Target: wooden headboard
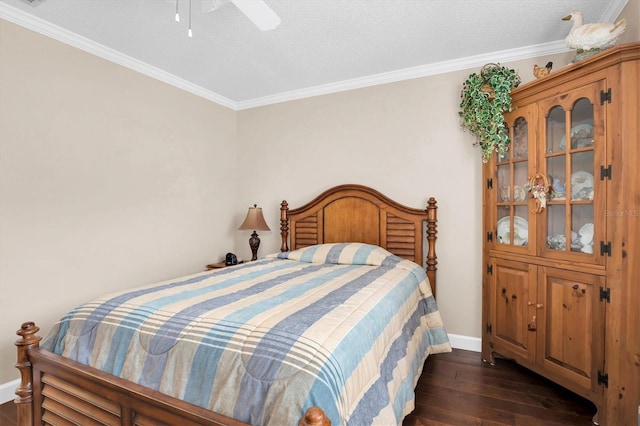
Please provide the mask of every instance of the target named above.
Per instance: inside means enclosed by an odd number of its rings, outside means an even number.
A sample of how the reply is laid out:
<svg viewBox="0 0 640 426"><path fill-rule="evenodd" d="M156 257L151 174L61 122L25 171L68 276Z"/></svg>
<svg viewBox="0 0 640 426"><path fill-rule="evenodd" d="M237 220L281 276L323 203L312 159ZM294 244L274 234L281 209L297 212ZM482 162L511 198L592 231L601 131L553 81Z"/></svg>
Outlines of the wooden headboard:
<svg viewBox="0 0 640 426"><path fill-rule="evenodd" d="M316 244L342 242L358 242L378 245L392 253L425 266L434 296L436 292L436 281L437 259L435 248L437 229L437 207L435 198L429 198L427 207L423 210L406 207L392 200L375 190L365 186L353 184L347 184L334 187L324 192L310 202L298 208L290 209L286 200L281 203L281 232L282 242L281 251L293 250Z"/></svg>

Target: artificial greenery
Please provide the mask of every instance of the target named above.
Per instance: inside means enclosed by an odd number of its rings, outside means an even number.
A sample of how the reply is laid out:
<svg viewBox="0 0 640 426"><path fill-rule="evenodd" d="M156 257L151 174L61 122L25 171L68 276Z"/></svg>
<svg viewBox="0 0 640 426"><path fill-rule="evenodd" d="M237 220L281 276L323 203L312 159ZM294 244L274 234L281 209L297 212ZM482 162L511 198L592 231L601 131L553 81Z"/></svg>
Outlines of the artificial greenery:
<svg viewBox="0 0 640 426"><path fill-rule="evenodd" d="M486 64L479 73L472 73L464 83L461 95L460 109L459 114L462 120L462 125L478 137L477 142L482 150L482 162L487 162L494 150L502 155L507 151L510 141L507 128L504 123L503 113L512 110L510 92L519 85L521 81L517 71L505 67L498 64Z"/></svg>

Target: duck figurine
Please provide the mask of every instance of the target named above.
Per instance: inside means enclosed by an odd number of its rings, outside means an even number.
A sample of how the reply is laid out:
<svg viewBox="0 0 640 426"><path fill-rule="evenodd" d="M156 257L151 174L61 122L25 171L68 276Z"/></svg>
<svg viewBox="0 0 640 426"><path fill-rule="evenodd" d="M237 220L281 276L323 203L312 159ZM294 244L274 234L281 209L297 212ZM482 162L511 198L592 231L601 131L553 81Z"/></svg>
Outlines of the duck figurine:
<svg viewBox="0 0 640 426"><path fill-rule="evenodd" d="M561 19L574 22L568 35L565 39L566 45L570 48L575 49L579 55L587 52L593 54L614 46L626 29L626 19L622 18L617 22L612 24L608 23L594 23L584 24L582 13L575 11L569 15Z"/></svg>

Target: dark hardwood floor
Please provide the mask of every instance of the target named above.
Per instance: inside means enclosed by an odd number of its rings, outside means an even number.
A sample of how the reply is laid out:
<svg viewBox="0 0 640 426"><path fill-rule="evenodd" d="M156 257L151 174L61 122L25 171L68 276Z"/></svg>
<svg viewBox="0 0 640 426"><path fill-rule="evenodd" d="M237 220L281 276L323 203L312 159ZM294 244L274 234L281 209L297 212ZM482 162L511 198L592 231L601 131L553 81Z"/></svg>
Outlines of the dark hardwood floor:
<svg viewBox="0 0 640 426"><path fill-rule="evenodd" d="M16 409L12 401L0 405L0 425L5 426L17 426L17 418Z"/></svg>
<svg viewBox="0 0 640 426"><path fill-rule="evenodd" d="M511 361L498 359L495 366L483 364L479 353L454 349L453 353L433 355L427 360L423 374L416 388L416 409L405 420L402 426L437 425L481 425L485 426L508 425L591 425L591 419L595 412L595 406L588 401L519 366ZM0 405L0 426L16 426L15 408L11 402Z"/></svg>
<svg viewBox="0 0 640 426"><path fill-rule="evenodd" d="M498 358L494 367L482 362L480 353L454 349L453 353L432 355L428 358L422 375L416 388L416 408L404 421L403 426L434 425L576 425L592 425L592 418L597 409L591 402L508 360Z"/></svg>

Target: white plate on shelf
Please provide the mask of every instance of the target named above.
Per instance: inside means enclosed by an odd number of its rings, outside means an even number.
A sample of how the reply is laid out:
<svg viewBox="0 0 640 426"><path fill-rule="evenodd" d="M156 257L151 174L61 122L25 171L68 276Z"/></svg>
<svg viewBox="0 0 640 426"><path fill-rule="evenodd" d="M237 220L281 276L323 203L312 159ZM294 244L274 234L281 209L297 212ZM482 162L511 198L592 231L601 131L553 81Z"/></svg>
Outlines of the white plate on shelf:
<svg viewBox="0 0 640 426"><path fill-rule="evenodd" d="M594 178L593 175L585 171L579 171L571 174L571 193L572 199L593 199Z"/></svg>
<svg viewBox="0 0 640 426"><path fill-rule="evenodd" d="M593 223L587 223L581 227L578 233L580 237L580 241L583 246L585 246L593 243L594 227Z"/></svg>
<svg viewBox="0 0 640 426"><path fill-rule="evenodd" d="M514 201L518 202L525 201L526 199L526 193L525 189L521 186L516 185L514 188Z"/></svg>
<svg viewBox="0 0 640 426"><path fill-rule="evenodd" d="M593 125L589 124L580 124L572 127L570 134L572 141L574 137L589 138L593 139ZM564 150L566 145L566 136L563 136L560 142L559 146L560 150ZM571 148L577 148L582 147L587 145L575 147L572 146Z"/></svg>
<svg viewBox="0 0 640 426"><path fill-rule="evenodd" d="M514 227L514 239L513 244L519 246L526 245L528 241L528 224L527 220L519 216L515 216ZM498 242L504 244L511 244L510 233L510 217L504 217L497 221L497 232Z"/></svg>

